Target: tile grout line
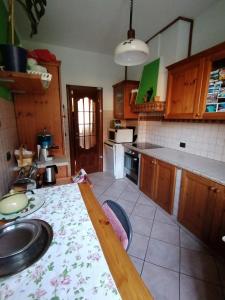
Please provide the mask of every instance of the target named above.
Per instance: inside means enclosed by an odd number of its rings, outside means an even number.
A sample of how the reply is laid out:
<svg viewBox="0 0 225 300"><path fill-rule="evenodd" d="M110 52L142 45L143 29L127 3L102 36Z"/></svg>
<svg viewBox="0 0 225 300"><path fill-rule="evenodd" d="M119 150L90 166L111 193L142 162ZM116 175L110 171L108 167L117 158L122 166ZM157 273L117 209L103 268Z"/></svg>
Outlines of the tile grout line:
<svg viewBox="0 0 225 300"><path fill-rule="evenodd" d="M141 272L140 276L141 275L142 275L143 270L145 262L147 262L146 259L147 253L149 246L151 237L152 231L154 225L155 219L157 209L156 207L154 214L152 225L149 237L147 246L145 254L144 261Z"/></svg>

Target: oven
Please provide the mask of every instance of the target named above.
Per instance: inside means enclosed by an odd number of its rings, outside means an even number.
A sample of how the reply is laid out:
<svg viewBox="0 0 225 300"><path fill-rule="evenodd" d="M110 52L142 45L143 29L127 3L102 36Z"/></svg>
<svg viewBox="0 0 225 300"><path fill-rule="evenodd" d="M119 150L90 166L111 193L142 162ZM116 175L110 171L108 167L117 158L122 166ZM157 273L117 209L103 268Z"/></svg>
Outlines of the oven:
<svg viewBox="0 0 225 300"><path fill-rule="evenodd" d="M138 185L139 183L139 168L140 154L137 152L132 150L126 149L124 155L124 175L128 178L133 182Z"/></svg>

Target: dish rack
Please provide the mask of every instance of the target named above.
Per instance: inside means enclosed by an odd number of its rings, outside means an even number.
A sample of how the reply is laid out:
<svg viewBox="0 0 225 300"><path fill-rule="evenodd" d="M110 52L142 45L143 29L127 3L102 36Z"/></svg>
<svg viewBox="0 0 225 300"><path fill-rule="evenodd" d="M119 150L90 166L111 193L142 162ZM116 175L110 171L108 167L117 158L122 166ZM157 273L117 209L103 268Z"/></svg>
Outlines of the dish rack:
<svg viewBox="0 0 225 300"><path fill-rule="evenodd" d="M39 75L41 76L41 80L43 85L43 87L47 89L49 86L52 79L52 74L48 73L44 73L36 71L31 70L27 70L27 72L28 74Z"/></svg>

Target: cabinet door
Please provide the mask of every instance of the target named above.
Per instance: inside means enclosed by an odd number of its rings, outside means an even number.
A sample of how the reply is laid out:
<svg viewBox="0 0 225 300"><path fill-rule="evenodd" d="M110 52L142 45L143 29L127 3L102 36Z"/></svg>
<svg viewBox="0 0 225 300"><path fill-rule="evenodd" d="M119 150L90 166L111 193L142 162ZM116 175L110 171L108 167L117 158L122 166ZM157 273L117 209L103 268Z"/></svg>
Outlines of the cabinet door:
<svg viewBox="0 0 225 300"><path fill-rule="evenodd" d="M119 84L114 87L114 118L117 119L124 119L124 88L123 84Z"/></svg>
<svg viewBox="0 0 225 300"><path fill-rule="evenodd" d="M155 200L159 206L160 205L163 208L169 213L171 214L173 209L174 193L175 189L176 171L176 167L167 163L158 160L157 162L156 169L156 174L155 195Z"/></svg>
<svg viewBox="0 0 225 300"><path fill-rule="evenodd" d="M210 240L210 245L217 250L225 257L225 243L222 239L222 237L225 237L225 187L221 185L217 185L214 191L216 199L215 200L215 207L212 224L211 223L210 237L209 242Z"/></svg>
<svg viewBox="0 0 225 300"><path fill-rule="evenodd" d="M132 112L131 107L131 92L133 89L137 89L139 83L134 81L135 82L129 81L131 82L127 81L129 82L125 83L124 98L124 119L136 119L138 118L138 114Z"/></svg>
<svg viewBox="0 0 225 300"><path fill-rule="evenodd" d="M199 111L200 91L202 79L203 69L203 59L198 59L178 66L173 68L174 69L169 70L168 79L167 95L166 112L165 117L168 119L191 119L200 117Z"/></svg>
<svg viewBox="0 0 225 300"><path fill-rule="evenodd" d="M222 45L217 47L208 54L205 58L205 63L203 80L201 96L200 109L203 115L203 119L214 119L225 120L225 76L224 72L225 68L225 43Z"/></svg>
<svg viewBox="0 0 225 300"><path fill-rule="evenodd" d="M189 229L192 232L201 239L207 242L208 240L212 218L214 210L215 201L215 192L214 194L215 187L213 182L202 177L183 170L182 177L182 182L180 198L178 218L179 222Z"/></svg>
<svg viewBox="0 0 225 300"><path fill-rule="evenodd" d="M141 158L141 164L140 183L140 190L153 200L154 197L155 180L156 168L156 160L150 156L142 155Z"/></svg>

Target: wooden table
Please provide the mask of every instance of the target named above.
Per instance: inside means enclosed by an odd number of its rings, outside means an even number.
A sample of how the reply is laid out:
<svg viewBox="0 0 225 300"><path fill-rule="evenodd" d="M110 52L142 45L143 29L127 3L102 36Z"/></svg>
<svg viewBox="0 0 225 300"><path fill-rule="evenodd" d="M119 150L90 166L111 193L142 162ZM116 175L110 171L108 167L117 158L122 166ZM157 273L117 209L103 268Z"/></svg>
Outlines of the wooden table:
<svg viewBox="0 0 225 300"><path fill-rule="evenodd" d="M148 300L153 298L149 291L145 285L126 252L121 245L119 240L116 236L103 211L100 205L94 195L88 183L81 183L79 187L87 209L91 220L96 232L102 248L105 258L107 262L112 275L123 300Z"/></svg>
<svg viewBox="0 0 225 300"><path fill-rule="evenodd" d="M91 220L96 232L104 254L106 260L119 292L123 300L153 300L153 298L149 291L146 287L139 274L136 270L134 266L126 252L121 245L121 244L114 232L113 229L103 211L99 203L95 197L88 183L79 184L79 187ZM69 178L60 184L70 183L71 181ZM5 223L0 221L0 225Z"/></svg>

